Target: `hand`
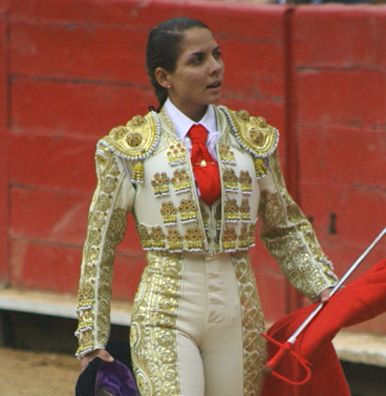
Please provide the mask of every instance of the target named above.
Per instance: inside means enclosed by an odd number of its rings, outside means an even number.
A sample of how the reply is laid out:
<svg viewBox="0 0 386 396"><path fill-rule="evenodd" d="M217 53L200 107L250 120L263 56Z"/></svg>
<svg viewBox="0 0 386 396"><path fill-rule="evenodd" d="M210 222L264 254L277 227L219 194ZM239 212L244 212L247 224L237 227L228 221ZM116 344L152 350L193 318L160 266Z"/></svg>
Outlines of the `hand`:
<svg viewBox="0 0 386 396"><path fill-rule="evenodd" d="M320 294L320 301L323 303L325 303L329 300L329 296L333 288L331 286L330 288L324 289Z"/></svg>
<svg viewBox="0 0 386 396"><path fill-rule="evenodd" d="M98 357L104 361L110 363L114 361L114 359L106 350L102 349L97 349L93 351L84 356L80 361L81 369L81 371L84 371L89 363L95 358Z"/></svg>

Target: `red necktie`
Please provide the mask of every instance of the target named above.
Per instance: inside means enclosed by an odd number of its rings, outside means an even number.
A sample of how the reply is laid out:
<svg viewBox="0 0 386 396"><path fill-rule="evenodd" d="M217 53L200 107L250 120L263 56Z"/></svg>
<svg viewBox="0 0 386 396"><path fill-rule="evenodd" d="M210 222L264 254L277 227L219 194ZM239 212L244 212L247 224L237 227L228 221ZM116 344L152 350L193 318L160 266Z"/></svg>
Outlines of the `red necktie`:
<svg viewBox="0 0 386 396"><path fill-rule="evenodd" d="M191 127L188 133L188 135L192 142L191 155L191 161L196 182L200 192L200 199L209 205L212 205L219 197L221 193L221 188L218 165L209 152L206 145L208 133L205 127L199 124Z"/></svg>

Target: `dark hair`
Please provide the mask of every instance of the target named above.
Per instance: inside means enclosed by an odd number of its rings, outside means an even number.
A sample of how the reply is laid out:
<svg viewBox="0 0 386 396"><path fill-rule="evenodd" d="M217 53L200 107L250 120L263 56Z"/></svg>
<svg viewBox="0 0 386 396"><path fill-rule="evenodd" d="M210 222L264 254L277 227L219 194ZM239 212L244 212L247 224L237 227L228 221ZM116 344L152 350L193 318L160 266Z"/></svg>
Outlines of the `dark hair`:
<svg viewBox="0 0 386 396"><path fill-rule="evenodd" d="M147 72L156 95L161 108L167 98L167 90L160 85L156 80L155 75L156 68L160 67L169 72L174 72L180 51L180 45L183 38L183 33L187 30L196 27L209 29L203 22L185 17L177 17L162 22L151 30L148 37L146 52L146 60Z"/></svg>

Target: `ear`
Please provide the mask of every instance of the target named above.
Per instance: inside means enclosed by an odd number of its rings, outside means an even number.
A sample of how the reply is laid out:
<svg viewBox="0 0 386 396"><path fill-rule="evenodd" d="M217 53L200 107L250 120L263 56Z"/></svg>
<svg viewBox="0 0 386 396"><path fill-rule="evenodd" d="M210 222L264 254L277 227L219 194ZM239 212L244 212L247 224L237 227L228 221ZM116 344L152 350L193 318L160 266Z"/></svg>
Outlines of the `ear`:
<svg viewBox="0 0 386 396"><path fill-rule="evenodd" d="M169 73L164 69L160 67L157 67L155 70L155 78L159 85L161 85L163 88L168 89L171 87L171 83Z"/></svg>

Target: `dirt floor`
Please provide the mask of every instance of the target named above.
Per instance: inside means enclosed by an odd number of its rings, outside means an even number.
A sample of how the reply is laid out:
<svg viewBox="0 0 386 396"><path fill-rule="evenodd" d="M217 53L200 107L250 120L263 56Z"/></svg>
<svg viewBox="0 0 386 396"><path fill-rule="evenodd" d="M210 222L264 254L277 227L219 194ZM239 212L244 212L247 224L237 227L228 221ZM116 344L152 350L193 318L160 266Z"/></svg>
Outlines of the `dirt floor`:
<svg viewBox="0 0 386 396"><path fill-rule="evenodd" d="M15 396L71 396L75 394L74 390L76 380L79 374L79 362L74 358L68 355L28 352L4 348L0 348L0 395Z"/></svg>

